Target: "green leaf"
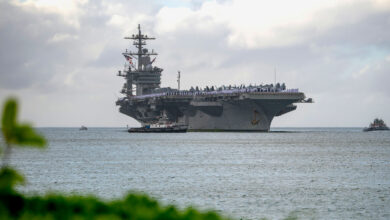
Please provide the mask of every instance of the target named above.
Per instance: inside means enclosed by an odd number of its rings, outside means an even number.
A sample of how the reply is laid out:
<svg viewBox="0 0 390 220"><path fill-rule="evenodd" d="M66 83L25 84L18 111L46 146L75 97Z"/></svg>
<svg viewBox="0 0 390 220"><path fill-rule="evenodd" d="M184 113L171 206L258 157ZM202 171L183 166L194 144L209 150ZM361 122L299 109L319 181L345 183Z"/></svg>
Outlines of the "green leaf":
<svg viewBox="0 0 390 220"><path fill-rule="evenodd" d="M36 133L34 129L28 124L22 124L15 127L13 132L14 138L12 143L15 144L19 145L28 146L26 145L37 147L43 147L46 145L46 141L43 137Z"/></svg>
<svg viewBox="0 0 390 220"><path fill-rule="evenodd" d="M19 184L23 184L24 182L24 177L15 170L8 167L3 167L0 171L0 192L3 193L8 193L13 192L14 186Z"/></svg>
<svg viewBox="0 0 390 220"><path fill-rule="evenodd" d="M17 110L17 103L16 99L12 98L9 98L6 102L4 106L2 118L2 130L5 141L8 143L8 142L12 137L12 132L16 124Z"/></svg>
<svg viewBox="0 0 390 220"><path fill-rule="evenodd" d="M18 107L16 99L10 98L6 101L3 112L2 125L2 131L4 136L5 142L9 145L13 144L27 146L43 147L47 144L44 138L35 132L31 125L27 124L18 124L17 119L17 113Z"/></svg>

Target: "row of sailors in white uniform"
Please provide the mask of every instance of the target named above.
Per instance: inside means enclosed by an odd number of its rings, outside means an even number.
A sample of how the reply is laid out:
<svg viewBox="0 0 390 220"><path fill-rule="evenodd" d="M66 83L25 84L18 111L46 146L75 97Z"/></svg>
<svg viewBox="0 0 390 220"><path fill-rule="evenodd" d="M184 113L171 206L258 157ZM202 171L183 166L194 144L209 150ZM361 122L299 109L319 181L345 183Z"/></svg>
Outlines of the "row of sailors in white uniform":
<svg viewBox="0 0 390 220"><path fill-rule="evenodd" d="M271 88L243 88L239 89L235 89L218 91L174 91L170 92L156 93L144 95L136 96L133 98L148 98L152 97L169 96L187 96L192 95L190 96L203 95L224 94L242 93L261 92L274 92L295 93L299 92L299 89L288 89L284 90Z"/></svg>

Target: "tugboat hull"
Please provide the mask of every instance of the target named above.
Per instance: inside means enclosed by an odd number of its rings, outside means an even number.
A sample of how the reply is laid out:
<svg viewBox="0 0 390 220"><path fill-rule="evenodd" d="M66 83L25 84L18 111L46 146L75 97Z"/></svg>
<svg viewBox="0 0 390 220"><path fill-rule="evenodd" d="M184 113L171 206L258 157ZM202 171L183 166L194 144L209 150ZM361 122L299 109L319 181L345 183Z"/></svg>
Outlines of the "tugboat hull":
<svg viewBox="0 0 390 220"><path fill-rule="evenodd" d="M164 127L150 128L143 126L145 127L135 128L131 128L127 131L130 133L183 133L187 132L187 126L182 126Z"/></svg>
<svg viewBox="0 0 390 220"><path fill-rule="evenodd" d="M364 132L373 131L383 131L390 130L388 127L384 127L386 128L364 128L363 130Z"/></svg>
<svg viewBox="0 0 390 220"><path fill-rule="evenodd" d="M382 131L389 130L389 129L386 125L382 119L376 118L373 123L372 122L368 128L364 128L363 130L364 132L373 131Z"/></svg>

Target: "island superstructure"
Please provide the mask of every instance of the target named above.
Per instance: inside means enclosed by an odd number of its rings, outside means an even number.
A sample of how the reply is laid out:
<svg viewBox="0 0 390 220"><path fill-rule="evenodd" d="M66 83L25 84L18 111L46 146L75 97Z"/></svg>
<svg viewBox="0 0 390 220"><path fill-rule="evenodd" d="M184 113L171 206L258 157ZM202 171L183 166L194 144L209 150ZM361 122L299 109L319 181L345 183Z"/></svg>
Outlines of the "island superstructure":
<svg viewBox="0 0 390 220"><path fill-rule="evenodd" d="M269 131L272 120L276 116L280 116L298 108L294 103L303 103L312 102L312 99L306 99L304 94L297 89L287 89L285 84L276 83L272 84L229 86L212 87L207 86L203 89L196 86L186 90L174 89L169 87L161 88L161 74L163 69L153 65L157 53L144 47L147 40L154 40L154 37L150 37L142 33L140 25L138 25L138 33L124 39L133 40L133 44L138 50L134 52L126 50L123 54L128 63L123 71L118 71L118 75L126 79L121 92L125 96L116 100L116 104L120 106L119 111L133 118L142 124L142 126L164 122L186 125L190 131Z"/></svg>

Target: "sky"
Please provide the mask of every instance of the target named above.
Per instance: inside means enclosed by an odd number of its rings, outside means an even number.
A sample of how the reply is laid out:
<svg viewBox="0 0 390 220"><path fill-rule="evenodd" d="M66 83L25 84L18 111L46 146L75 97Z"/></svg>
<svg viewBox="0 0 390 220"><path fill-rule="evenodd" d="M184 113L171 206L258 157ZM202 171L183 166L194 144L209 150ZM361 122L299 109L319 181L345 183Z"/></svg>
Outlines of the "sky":
<svg viewBox="0 0 390 220"><path fill-rule="evenodd" d="M123 78L116 76L117 70L122 70L126 61L121 54L126 49L133 49L130 41L123 38L136 32L138 23L146 34L157 38L147 46L160 54L154 64L164 69L162 77L162 87L177 87L177 71L181 70L181 88L188 89L193 86L273 83L275 68L277 81L286 83L288 88L297 88L315 100L314 104L298 104L297 110L276 118L272 122L273 127L365 127L377 116L390 124L390 0L297 0L293 1L241 0L65 0L0 0L0 100L2 104L7 97L17 97L21 106L20 119L39 127L78 127L82 125L93 127L121 127L139 125L134 119L120 113L114 102L122 96L119 92L124 82Z"/></svg>

